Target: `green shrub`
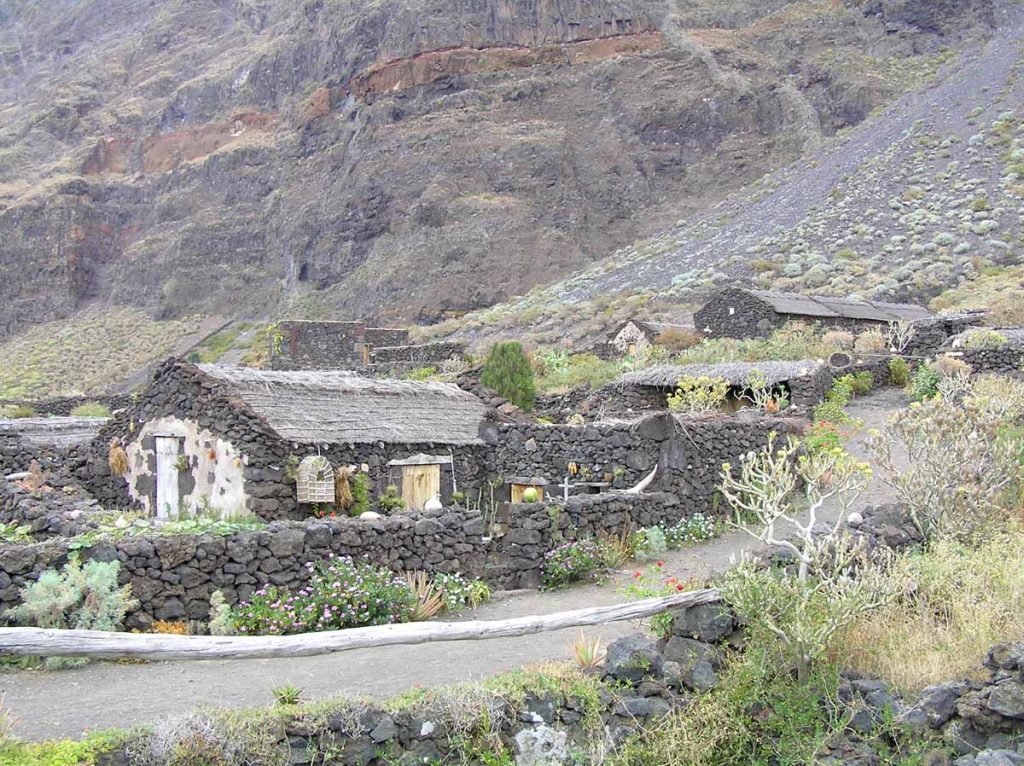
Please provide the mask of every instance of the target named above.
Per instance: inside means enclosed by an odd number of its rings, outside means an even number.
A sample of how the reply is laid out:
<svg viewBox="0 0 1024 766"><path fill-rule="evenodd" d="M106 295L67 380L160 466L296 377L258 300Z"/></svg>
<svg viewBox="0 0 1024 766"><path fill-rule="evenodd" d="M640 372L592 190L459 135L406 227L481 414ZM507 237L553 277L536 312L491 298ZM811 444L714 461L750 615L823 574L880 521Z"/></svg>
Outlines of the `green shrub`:
<svg viewBox="0 0 1024 766"><path fill-rule="evenodd" d="M596 581L607 575L607 553L604 545L594 539L579 539L568 541L546 553L542 567L542 584L545 589L556 589L577 581Z"/></svg>
<svg viewBox="0 0 1024 766"><path fill-rule="evenodd" d="M370 481L369 476L365 473L357 473L352 477L350 483L353 503L348 513L353 517L357 517L369 510L370 504Z"/></svg>
<svg viewBox="0 0 1024 766"><path fill-rule="evenodd" d="M860 396L869 393L873 389L874 381L872 374L867 371L860 371L852 375L852 389L855 396Z"/></svg>
<svg viewBox="0 0 1024 766"><path fill-rule="evenodd" d="M720 411L725 401L730 387L728 382L722 379L703 376L685 376L678 381L676 391L667 397L669 411L690 414L696 414L716 412Z"/></svg>
<svg viewBox="0 0 1024 766"><path fill-rule="evenodd" d="M474 608L488 601L491 596L491 590L485 581L478 579L469 580L459 573L439 573L432 576L431 580L436 590L441 594L445 610L452 611L464 608Z"/></svg>
<svg viewBox="0 0 1024 766"><path fill-rule="evenodd" d="M921 401L925 399L935 397L938 393L938 386L942 378L941 374L929 364L922 364L917 369L911 381L909 394L912 401Z"/></svg>
<svg viewBox="0 0 1024 766"><path fill-rule="evenodd" d="M910 368L907 362L903 358L895 357L889 360L888 369L888 381L890 385L903 387L907 385L910 380Z"/></svg>
<svg viewBox="0 0 1024 766"><path fill-rule="evenodd" d="M395 484L388 484L384 492L377 500L379 511L384 514L388 514L405 508L405 502L399 493Z"/></svg>
<svg viewBox="0 0 1024 766"><path fill-rule="evenodd" d="M831 388L826 394L826 401L834 403L841 407L846 405L854 398L854 384L852 375L844 375L834 380Z"/></svg>
<svg viewBox="0 0 1024 766"><path fill-rule="evenodd" d="M5 406L0 406L0 418L13 419L21 419L34 417L37 413L33 408L26 405L7 405Z"/></svg>
<svg viewBox="0 0 1024 766"><path fill-rule="evenodd" d="M808 452L812 454L825 452L838 449L842 449L843 445L838 426L834 421L823 421L815 421L807 430L803 439L803 445Z"/></svg>
<svg viewBox="0 0 1024 766"><path fill-rule="evenodd" d="M530 411L534 405L536 394L533 369L520 343L513 341L496 344L491 350L484 364L481 376L481 383L512 403L524 411Z"/></svg>
<svg viewBox="0 0 1024 766"><path fill-rule="evenodd" d="M118 586L119 562L90 561L83 566L77 558L71 558L61 571L47 570L41 573L37 581L25 586L20 592L22 603L8 610L6 615L20 624L42 628L117 631L122 628L125 614L138 603L132 599L130 585Z"/></svg>
<svg viewBox="0 0 1024 766"><path fill-rule="evenodd" d="M1003 334L995 330L985 329L971 332L967 335L963 342L963 347L972 350L992 350L1004 348L1008 343L1007 337Z"/></svg>
<svg viewBox="0 0 1024 766"><path fill-rule="evenodd" d="M262 588L233 610L235 624L240 634L247 635L288 634L342 629L361 626L389 624L408 621L416 600L406 581L389 570L364 561L356 562L348 557L335 557L309 563L310 576L306 587L294 594L270 585Z"/></svg>
<svg viewBox="0 0 1024 766"><path fill-rule="evenodd" d="M109 418L111 413L108 407L98 402L87 402L73 409L71 415L77 417L104 417Z"/></svg>
<svg viewBox="0 0 1024 766"><path fill-rule="evenodd" d="M231 608L226 603L223 594L220 590L215 590L210 597L210 606L208 622L209 634L217 636L226 636L235 635L237 631L233 620Z"/></svg>
<svg viewBox="0 0 1024 766"><path fill-rule="evenodd" d="M426 367L416 368L411 370L405 375L406 379L414 381L428 381L435 377L438 372L437 367L433 366L424 366Z"/></svg>
<svg viewBox="0 0 1024 766"><path fill-rule="evenodd" d="M657 525L634 533L633 543L634 557L642 561L648 561L661 558L668 550L667 534Z"/></svg>

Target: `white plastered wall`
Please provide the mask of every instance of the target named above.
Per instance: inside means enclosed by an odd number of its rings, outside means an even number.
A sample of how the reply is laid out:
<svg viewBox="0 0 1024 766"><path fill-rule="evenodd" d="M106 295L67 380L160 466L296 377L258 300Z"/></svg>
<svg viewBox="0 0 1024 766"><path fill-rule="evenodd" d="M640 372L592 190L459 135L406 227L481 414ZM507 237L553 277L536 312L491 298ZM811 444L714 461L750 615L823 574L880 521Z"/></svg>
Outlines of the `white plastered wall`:
<svg viewBox="0 0 1024 766"><path fill-rule="evenodd" d="M148 449L143 446L148 437L170 436L182 438L181 454L188 458L195 487L191 492L181 496L181 508L193 514L207 505L224 516L236 516L247 515L244 470L248 457L237 450L231 443L218 437L208 430L200 430L195 421L164 417L147 423L126 446L129 468L126 478L130 496L148 513L152 513L152 500L148 493L139 491L139 480L144 477L152 477L155 458L152 448Z"/></svg>

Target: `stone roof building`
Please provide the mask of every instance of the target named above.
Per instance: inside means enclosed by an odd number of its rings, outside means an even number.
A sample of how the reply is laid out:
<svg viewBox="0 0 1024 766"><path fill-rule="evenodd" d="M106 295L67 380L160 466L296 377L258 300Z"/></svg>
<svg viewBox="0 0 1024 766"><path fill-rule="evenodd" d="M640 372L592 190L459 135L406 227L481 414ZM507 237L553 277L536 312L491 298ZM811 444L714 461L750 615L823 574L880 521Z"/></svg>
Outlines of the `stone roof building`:
<svg viewBox="0 0 1024 766"><path fill-rule="evenodd" d="M926 308L911 304L896 303L756 290L740 288L729 288L717 294L695 314L695 324L698 330L713 337L765 337L789 321L804 321L856 330L903 321L917 321L931 319L934 315Z"/></svg>
<svg viewBox="0 0 1024 766"><path fill-rule="evenodd" d="M191 364L173 359L163 365L137 404L114 418L95 440L83 477L95 495L107 503L139 506L158 517L213 508L223 515L256 514L266 519L309 516L310 508L298 508L294 473L303 459L320 454L334 466L354 466L370 474L371 484L378 494L392 483L402 492L402 470L390 470L387 464L417 455L439 455L435 465L448 464L446 473L433 468L417 495L405 498L422 504L424 491L444 496L454 479L468 487L475 484L482 462L477 454L488 408L476 397L450 384L375 380L340 371L292 372ZM112 440L126 449L130 466L123 477L111 476L106 457Z"/></svg>
<svg viewBox="0 0 1024 766"><path fill-rule="evenodd" d="M812 406L820 402L831 385L833 374L830 368L822 362L814 360L793 361L733 362L714 364L662 365L626 374L620 377L616 385L639 410L665 409L668 395L676 390L679 380L685 377L706 377L726 380L730 385L730 395L725 406L726 410L735 410L743 405L745 392L750 390L749 383L753 376L762 377L769 388L786 393L791 403L798 406Z"/></svg>

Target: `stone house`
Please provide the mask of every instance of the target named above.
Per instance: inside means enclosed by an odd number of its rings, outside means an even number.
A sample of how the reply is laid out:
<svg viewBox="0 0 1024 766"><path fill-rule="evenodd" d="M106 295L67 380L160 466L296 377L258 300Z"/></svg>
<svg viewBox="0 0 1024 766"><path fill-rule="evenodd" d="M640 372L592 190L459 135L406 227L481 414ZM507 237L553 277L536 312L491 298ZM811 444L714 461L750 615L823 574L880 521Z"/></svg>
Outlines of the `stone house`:
<svg viewBox="0 0 1024 766"><path fill-rule="evenodd" d="M605 346L607 355L623 355L634 356L645 351L655 344L658 338L667 331L684 331L693 332L693 325L651 322L638 319L630 319L617 327L611 332Z"/></svg>
<svg viewBox="0 0 1024 766"><path fill-rule="evenodd" d="M713 337L731 337L736 338L765 337L789 321L801 321L858 331L872 327L884 326L899 321L916 321L932 319L933 314L924 307L911 304L893 303L736 288L730 288L720 292L694 314L694 321L698 330Z"/></svg>
<svg viewBox="0 0 1024 766"><path fill-rule="evenodd" d="M270 367L274 370L353 369L370 363L372 350L376 347L406 346L409 342L409 330L402 328L379 328L369 327L363 321L321 321L290 320L279 322L269 334Z"/></svg>
<svg viewBox="0 0 1024 766"><path fill-rule="evenodd" d="M749 405L748 393L752 376L762 377L767 386L777 393L784 393L793 406L813 406L822 401L832 382L833 372L825 363L815 360L792 361L736 362L713 364L663 365L625 374L615 384L621 395L623 404L636 412L663 410L667 407L667 397L676 391L679 379L686 377L706 377L726 380L730 386L728 397L723 406L724 411L733 412Z"/></svg>
<svg viewBox="0 0 1024 766"><path fill-rule="evenodd" d="M377 496L394 483L411 511L420 508L434 494L447 501L456 485L463 490L479 483L486 406L476 397L450 384L374 380L341 371L264 371L170 360L163 365L137 403L111 420L96 439L79 473L89 490L108 506L137 507L158 517L212 509L226 515L254 514L266 520L307 517L315 508L298 500L296 479L308 468L326 476L323 461L305 459L322 457L332 469L351 466L369 474L372 490ZM107 460L111 441L127 452L129 469L124 476L112 476Z"/></svg>

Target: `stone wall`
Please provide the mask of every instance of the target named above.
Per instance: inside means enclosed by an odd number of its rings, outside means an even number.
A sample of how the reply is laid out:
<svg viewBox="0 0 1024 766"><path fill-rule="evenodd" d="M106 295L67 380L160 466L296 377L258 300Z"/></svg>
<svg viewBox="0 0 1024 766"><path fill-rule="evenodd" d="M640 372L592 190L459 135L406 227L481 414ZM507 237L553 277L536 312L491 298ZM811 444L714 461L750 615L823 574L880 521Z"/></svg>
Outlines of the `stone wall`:
<svg viewBox="0 0 1024 766"><path fill-rule="evenodd" d="M456 508L434 513L400 513L374 521L346 518L271 523L265 529L241 531L230 535L154 535L102 541L83 552L83 559L119 560L122 583L130 583L140 606L130 615L128 627L144 627L154 620L204 619L208 615L209 596L215 590L222 590L229 605L244 599L266 583L294 589L308 578L307 563L336 554L364 558L397 571L456 572L485 579L496 589L538 587L545 553L560 543L571 526L583 535L612 534L625 530L677 521L690 511L671 494L653 493L642 495L602 495L571 498L565 508L549 512L546 504L502 504L495 513L493 528L489 530L480 511ZM20 589L46 569L66 564L69 539L57 537L36 544L0 544L0 612L18 602ZM65 504L80 514L76 518L57 514L53 507L37 516L46 522L45 531L58 532L58 524L79 521L80 526L66 529L75 535L90 528L79 508L68 499ZM26 522L37 504L21 496L19 510Z"/></svg>
<svg viewBox="0 0 1024 766"><path fill-rule="evenodd" d="M973 374L989 373L1010 374L1021 374L1024 363L1024 349L1009 347L998 349L974 350L957 350L950 355L961 359L971 366Z"/></svg>
<svg viewBox="0 0 1024 766"><path fill-rule="evenodd" d="M351 369L363 366L364 358L360 346L364 344L370 349L377 347L407 347L409 335L408 330L403 328L370 328L360 321L344 322L331 321L325 322L296 320L279 322L270 338L270 368L278 370Z"/></svg>
<svg viewBox="0 0 1024 766"><path fill-rule="evenodd" d="M337 322L281 321L270 336L270 368L275 370L346 369L357 367L361 360L356 353L355 344L364 341L366 329L364 322Z"/></svg>
<svg viewBox="0 0 1024 766"><path fill-rule="evenodd" d="M81 534L99 525L94 516L103 510L96 501L79 489L69 486L67 490L48 487L43 490L33 492L17 484L0 481L0 523L27 526L33 539L40 540L52 537L69 537Z"/></svg>
<svg viewBox="0 0 1024 766"><path fill-rule="evenodd" d="M56 480L69 478L75 473L75 467L80 460L80 447L63 448L49 445L30 444L15 434L0 433L0 479L9 474L27 471L33 461L38 462L42 470Z"/></svg>
<svg viewBox="0 0 1024 766"><path fill-rule="evenodd" d="M463 341L450 341L415 345L373 346L371 353L371 362L375 364L386 364L400 362L408 362L420 365L439 364L452 358L462 358L466 356L467 344Z"/></svg>
<svg viewBox="0 0 1024 766"><path fill-rule="evenodd" d="M451 689L424 696L421 702L396 706L342 699L320 704L322 723L315 723L311 715L281 712L265 724L272 729L280 761L298 766L322 762L382 766L399 764L514 763L523 766L550 766L585 763L586 753L610 753L671 712L682 709L693 695L714 685L725 662L725 645L738 637L733 614L717 603L672 611L671 635L660 641L640 634L628 635L609 644L605 660L593 670L592 682L566 686L564 693L545 688L532 689L528 677L522 692L505 696L498 685L484 696L465 689L460 698L474 703L450 704L459 691ZM478 738L466 735L467 727L479 719L481 711L475 704L487 706L488 751L498 743L510 758L481 760ZM98 764L136 766L126 750L140 752L134 747L100 756ZM189 725L173 718L156 726L157 731L172 727L180 738Z"/></svg>
<svg viewBox="0 0 1024 766"><path fill-rule="evenodd" d="M831 387L833 379L833 372L827 365L821 365L811 374L806 376L793 378L787 382L791 404L796 407L813 407L823 401L827 392Z"/></svg>
<svg viewBox="0 0 1024 766"><path fill-rule="evenodd" d="M40 416L70 416L73 410L84 404L98 403L107 407L111 412L128 407L132 401L131 394L106 394L95 396L79 396L55 398L42 400L18 400L0 399L0 407L9 405L30 407Z"/></svg>
<svg viewBox="0 0 1024 766"><path fill-rule="evenodd" d="M368 344L373 348L382 347L408 347L409 339L409 330L405 328L376 328L366 327L362 341Z"/></svg>
<svg viewBox="0 0 1024 766"><path fill-rule="evenodd" d="M629 423L597 423L584 426L515 424L501 426L496 443L493 447L493 472L500 477L542 477L554 486L567 474L567 465L573 461L581 468L574 481L607 482L623 488L635 485L656 466L664 443L672 434L664 425L662 416L654 416L640 421Z"/></svg>

